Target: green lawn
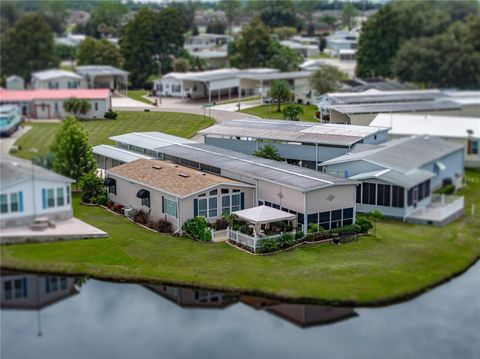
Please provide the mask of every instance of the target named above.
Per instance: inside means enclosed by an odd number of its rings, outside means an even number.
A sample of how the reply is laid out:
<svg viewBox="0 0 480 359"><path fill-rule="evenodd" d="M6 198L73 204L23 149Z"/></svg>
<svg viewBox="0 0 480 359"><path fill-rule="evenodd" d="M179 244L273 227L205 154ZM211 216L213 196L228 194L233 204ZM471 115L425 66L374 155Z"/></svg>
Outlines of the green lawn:
<svg viewBox="0 0 480 359"><path fill-rule="evenodd" d="M402 298L421 292L463 270L479 257L480 216L465 215L461 220L442 228L405 224L400 222L386 221L379 224L376 238L366 237L356 242L338 246L326 245L302 246L289 251L269 256L253 256L223 244L203 244L187 239L157 234L143 229L120 216L114 215L100 208L80 206L77 194L74 198L74 210L77 217L109 233L109 238L105 239L2 246L1 264L4 268L91 275L99 278L136 281L159 281L189 285L203 286L214 289L235 290L298 299L341 304L376 304ZM466 196L466 209L473 203L480 204L480 172L469 172L470 185L459 193Z"/></svg>
<svg viewBox="0 0 480 359"><path fill-rule="evenodd" d="M119 117L115 120L90 120L81 122L88 132L91 144L93 145L113 143L108 138L115 135L137 131L157 131L188 138L192 136L199 130L212 125L214 121L205 117L198 115L179 113L155 112L119 112ZM46 154L54 138L56 132L62 124L59 123L28 123L33 128L15 142L17 146L21 146L21 150L14 155L24 158L31 158L38 154ZM31 148L37 149L38 152L34 153Z"/></svg>
<svg viewBox="0 0 480 359"><path fill-rule="evenodd" d="M127 96L133 99L144 103L150 104L154 103L153 102L143 97L144 95L145 97L148 93L148 91L144 90L128 90Z"/></svg>
<svg viewBox="0 0 480 359"><path fill-rule="evenodd" d="M277 112L277 104L272 104L270 105L263 105L255 107L248 108L240 111L241 112L251 114L257 116L261 118L270 119L283 119L283 112ZM319 122L315 118L315 114L318 110L316 106L308 105L298 105L302 107L304 114L300 116L300 121L315 122ZM281 105L281 109L282 111L285 105Z"/></svg>

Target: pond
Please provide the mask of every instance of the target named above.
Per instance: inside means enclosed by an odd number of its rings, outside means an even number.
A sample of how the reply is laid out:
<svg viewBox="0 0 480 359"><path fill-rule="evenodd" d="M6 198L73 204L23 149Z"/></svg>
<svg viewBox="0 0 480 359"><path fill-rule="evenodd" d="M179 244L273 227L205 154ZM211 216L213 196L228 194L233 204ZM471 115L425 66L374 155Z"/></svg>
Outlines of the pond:
<svg viewBox="0 0 480 359"><path fill-rule="evenodd" d="M380 308L344 308L279 302L263 298L160 285L123 284L84 279L3 272L1 279L1 358L191 358L379 358L459 358L466 359L480 358L480 262L461 276L408 302Z"/></svg>

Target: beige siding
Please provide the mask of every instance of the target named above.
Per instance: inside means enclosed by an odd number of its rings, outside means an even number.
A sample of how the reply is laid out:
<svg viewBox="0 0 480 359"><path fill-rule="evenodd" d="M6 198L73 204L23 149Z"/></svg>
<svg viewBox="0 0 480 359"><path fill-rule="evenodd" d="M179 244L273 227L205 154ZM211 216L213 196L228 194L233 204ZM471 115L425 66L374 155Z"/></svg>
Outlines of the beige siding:
<svg viewBox="0 0 480 359"><path fill-rule="evenodd" d="M259 180L258 183L258 199L264 201L268 201L277 204L279 204L283 207L303 213L304 211L304 196L303 192L279 185L274 184L265 181ZM280 192L284 196L280 199L278 195Z"/></svg>
<svg viewBox="0 0 480 359"><path fill-rule="evenodd" d="M326 211L347 208L355 207L356 195L356 185L344 185L342 186L334 186L321 189L310 192L308 192L307 199L307 213L313 213Z"/></svg>

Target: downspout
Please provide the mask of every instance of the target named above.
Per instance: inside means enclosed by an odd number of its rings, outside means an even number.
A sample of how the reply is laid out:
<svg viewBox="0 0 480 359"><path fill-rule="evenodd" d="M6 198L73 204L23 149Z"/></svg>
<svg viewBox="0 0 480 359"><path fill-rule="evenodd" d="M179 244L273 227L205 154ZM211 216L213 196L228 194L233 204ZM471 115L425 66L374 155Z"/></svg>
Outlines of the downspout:
<svg viewBox="0 0 480 359"><path fill-rule="evenodd" d="M177 227L178 229L173 233L176 234L181 232L180 219L180 204L179 199L180 198L176 197L176 201L177 219Z"/></svg>
<svg viewBox="0 0 480 359"><path fill-rule="evenodd" d="M307 217L308 217L307 212L307 195L308 191L305 191L304 194L304 216L303 231L304 235L307 235L308 230Z"/></svg>

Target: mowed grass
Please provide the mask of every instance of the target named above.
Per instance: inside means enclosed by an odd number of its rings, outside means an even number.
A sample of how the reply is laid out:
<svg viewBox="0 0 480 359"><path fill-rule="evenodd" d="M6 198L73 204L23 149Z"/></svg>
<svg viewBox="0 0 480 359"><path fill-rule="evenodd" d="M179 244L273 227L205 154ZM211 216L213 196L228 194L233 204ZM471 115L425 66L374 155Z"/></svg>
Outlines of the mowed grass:
<svg viewBox="0 0 480 359"><path fill-rule="evenodd" d="M233 248L226 244L202 244L189 239L157 234L143 229L122 217L110 213L100 208L80 206L78 194L74 199L75 216L109 233L109 237L105 239L2 246L1 265L5 268L90 275L101 278L131 281L155 281L208 287L213 289L239 291L335 304L369 305L398 300L423 291L465 269L479 257L480 216L468 214L461 219L443 228L407 224L391 221L384 221L378 225L377 237L365 237L355 242L339 246L327 245L302 246L292 250L269 256L253 256ZM480 172L468 172L469 185L459 193L466 196L466 209L470 208L471 204L480 204Z"/></svg>
<svg viewBox="0 0 480 359"><path fill-rule="evenodd" d="M153 102L143 97L144 96L148 95L148 91L144 90L128 90L127 96L135 100L145 103L149 104L153 104Z"/></svg>
<svg viewBox="0 0 480 359"><path fill-rule="evenodd" d="M170 134L188 138L192 136L199 130L212 125L214 121L203 116L190 114L178 113L156 112L119 112L119 117L115 120L96 120L80 121L88 132L91 145L114 143L108 139L112 136L130 132L160 131ZM26 124L33 127L14 143L22 149L14 154L20 157L29 159L37 155L42 155L47 154L56 134L62 123L32 123ZM36 148L36 152L32 150Z"/></svg>
<svg viewBox="0 0 480 359"><path fill-rule="evenodd" d="M239 111L241 112L251 114L257 116L261 118L270 119L279 119L284 120L282 110L287 105L281 104L281 111L277 113L277 104L272 104L270 105L263 105L249 108ZM315 114L318 110L316 106L308 105L298 105L304 110L304 114L299 116L300 121L313 122L319 122L315 118Z"/></svg>

